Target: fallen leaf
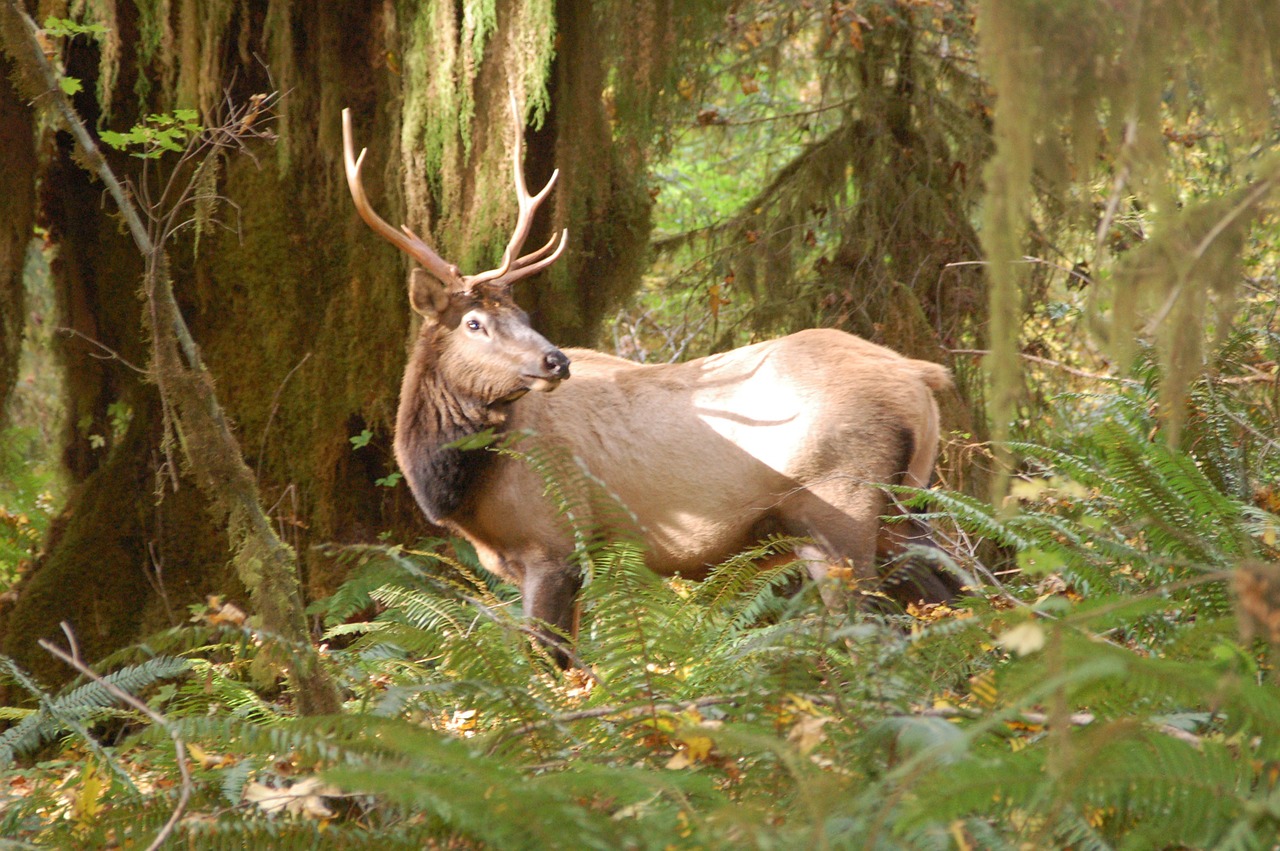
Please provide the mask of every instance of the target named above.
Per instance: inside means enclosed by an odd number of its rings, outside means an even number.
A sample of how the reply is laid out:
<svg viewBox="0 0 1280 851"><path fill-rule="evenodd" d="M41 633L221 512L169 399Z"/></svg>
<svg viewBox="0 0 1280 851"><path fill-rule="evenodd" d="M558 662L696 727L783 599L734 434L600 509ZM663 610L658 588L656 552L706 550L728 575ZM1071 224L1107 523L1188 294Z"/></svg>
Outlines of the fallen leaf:
<svg viewBox="0 0 1280 851"><path fill-rule="evenodd" d="M834 719L829 716L811 716L807 715L801 717L792 728L788 734L788 741L795 745L802 755L807 755L817 747L825 737L823 727Z"/></svg>
<svg viewBox="0 0 1280 851"><path fill-rule="evenodd" d="M1004 633L996 639L997 645L1020 656L1026 656L1043 648L1046 641L1046 636L1044 630L1039 624L1028 621L1015 626Z"/></svg>
<svg viewBox="0 0 1280 851"><path fill-rule="evenodd" d="M254 804L268 814L283 812L293 816L304 816L310 818L330 818L333 814L325 802L326 797L340 794L338 789L323 783L317 776L298 780L288 787L276 788L257 781L250 781L244 788L243 799Z"/></svg>

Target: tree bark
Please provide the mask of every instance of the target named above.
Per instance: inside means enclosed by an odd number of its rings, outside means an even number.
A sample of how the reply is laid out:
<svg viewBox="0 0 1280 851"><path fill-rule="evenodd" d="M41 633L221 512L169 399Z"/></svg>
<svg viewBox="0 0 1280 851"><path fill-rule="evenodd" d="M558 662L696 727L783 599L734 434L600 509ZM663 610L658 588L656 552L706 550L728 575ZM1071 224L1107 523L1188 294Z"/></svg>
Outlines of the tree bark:
<svg viewBox="0 0 1280 851"><path fill-rule="evenodd" d="M0 217L0 428L4 425L8 399L16 380L26 318L23 272L26 254L34 233L35 211L35 193L32 179L36 166L34 130L31 111L10 80L13 70L9 61L0 54L0 153L0 198L4 199L5 214Z"/></svg>

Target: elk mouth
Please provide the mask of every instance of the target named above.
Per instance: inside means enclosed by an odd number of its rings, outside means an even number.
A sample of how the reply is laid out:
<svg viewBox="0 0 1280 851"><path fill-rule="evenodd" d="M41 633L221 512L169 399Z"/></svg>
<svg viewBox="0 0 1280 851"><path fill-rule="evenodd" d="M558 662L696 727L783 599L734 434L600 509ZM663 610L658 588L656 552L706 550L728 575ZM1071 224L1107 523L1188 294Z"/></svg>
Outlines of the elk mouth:
<svg viewBox="0 0 1280 851"><path fill-rule="evenodd" d="M509 393L497 399L493 404L504 404L513 402L521 398L530 392L550 392L556 389L564 379L560 377L525 374L521 376L526 382L524 386L520 386Z"/></svg>
<svg viewBox="0 0 1280 851"><path fill-rule="evenodd" d="M562 381L570 378L570 361L563 353L556 349L551 349L542 356L541 361L537 366L528 366L520 374L522 385L508 394L500 398L499 402L512 402L530 392L550 392L556 389Z"/></svg>
<svg viewBox="0 0 1280 851"><path fill-rule="evenodd" d="M525 376L528 380L528 385L524 391L550 392L556 389L567 376L561 377L529 376Z"/></svg>

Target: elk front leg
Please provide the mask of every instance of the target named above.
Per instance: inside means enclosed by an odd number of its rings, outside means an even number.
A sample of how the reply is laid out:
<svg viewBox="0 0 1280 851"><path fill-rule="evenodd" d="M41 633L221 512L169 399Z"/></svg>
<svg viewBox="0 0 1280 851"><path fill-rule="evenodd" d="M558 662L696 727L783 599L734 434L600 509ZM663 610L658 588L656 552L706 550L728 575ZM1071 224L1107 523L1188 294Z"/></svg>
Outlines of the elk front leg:
<svg viewBox="0 0 1280 851"><path fill-rule="evenodd" d="M945 554L932 537L929 525L925 520L909 515L905 519L884 524L881 528L877 545L877 559L881 566L882 590L903 607L915 602L936 603L948 603L955 599L962 590L962 582L945 567Z"/></svg>
<svg viewBox="0 0 1280 851"><path fill-rule="evenodd" d="M569 663L568 645L576 636L575 610L576 596L582 584L580 571L560 562L545 561L527 565L521 590L526 615L533 620L542 642L547 648L552 658L560 668L567 668Z"/></svg>

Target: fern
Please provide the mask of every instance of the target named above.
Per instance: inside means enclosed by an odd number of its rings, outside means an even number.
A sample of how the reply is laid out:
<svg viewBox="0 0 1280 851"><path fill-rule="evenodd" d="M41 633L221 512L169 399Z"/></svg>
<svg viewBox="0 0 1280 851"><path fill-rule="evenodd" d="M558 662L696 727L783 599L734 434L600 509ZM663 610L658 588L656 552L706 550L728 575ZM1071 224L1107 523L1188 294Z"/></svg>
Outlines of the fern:
<svg viewBox="0 0 1280 851"><path fill-rule="evenodd" d="M353 566L348 583L312 612L326 618L327 657L349 696L342 715L302 720L250 675L266 635L241 629L189 627L159 635L149 644L188 656L186 676L155 691L153 702L184 741L218 757L195 771L191 818L174 838L191 847L602 847L732 847L985 848L1270 847L1280 823L1272 766L1280 760L1280 701L1258 648L1241 644L1222 578L1242 559L1274 559L1275 519L1249 482L1279 482L1280 453L1258 451L1253 415L1206 388L1187 417L1187 442L1172 447L1159 440L1147 387L1081 399L1082 429L1064 446L1017 445L1028 485L1015 512L946 491L901 491L925 515L1036 557L1053 575L1004 576L1006 587L913 615L833 614L822 605L800 562L772 563L796 541L773 539L712 569L706 581L662 580L648 571L626 509L570 457L530 440L494 447L539 469L576 545L574 556L586 579L573 672L552 667L510 588L480 569L466 546L433 540L418 548L344 547L333 554ZM101 715L88 710L66 726L114 772L110 807L89 827L44 823L53 795L35 796L0 814L0 830L61 845L137 843L153 837L176 803L175 791L147 798L137 777L140 752L159 770L173 770L173 747L164 729L145 727L130 739L129 761L88 734ZM318 774L342 790L326 823L269 816L243 799L249 782L277 785ZM37 723L58 726L44 706L27 715L11 710L11 736L27 740ZM1016 626L1043 635L1044 647L1019 657L1000 641Z"/></svg>
<svg viewBox="0 0 1280 851"><path fill-rule="evenodd" d="M40 700L39 709L0 734L0 767L11 765L19 755L31 753L66 730L74 730L91 743L85 727L104 715L106 709L119 701L101 682L91 682L72 688L65 689L55 697L48 696L11 660L0 656L0 663L10 675ZM187 672L190 666L186 660L170 657L157 657L141 664L120 669L102 677L102 681L135 695L160 680L177 677Z"/></svg>

